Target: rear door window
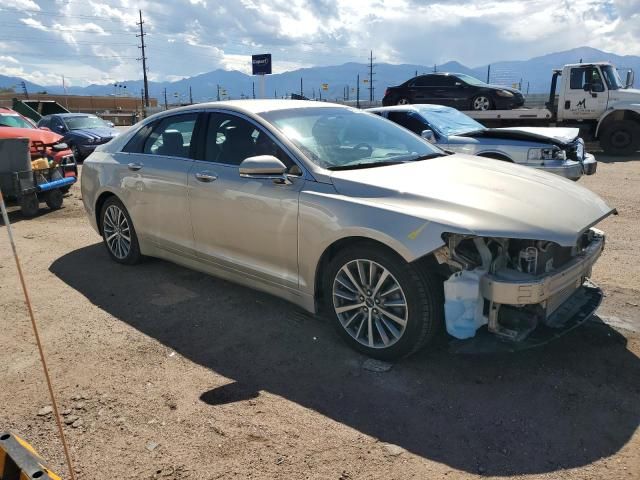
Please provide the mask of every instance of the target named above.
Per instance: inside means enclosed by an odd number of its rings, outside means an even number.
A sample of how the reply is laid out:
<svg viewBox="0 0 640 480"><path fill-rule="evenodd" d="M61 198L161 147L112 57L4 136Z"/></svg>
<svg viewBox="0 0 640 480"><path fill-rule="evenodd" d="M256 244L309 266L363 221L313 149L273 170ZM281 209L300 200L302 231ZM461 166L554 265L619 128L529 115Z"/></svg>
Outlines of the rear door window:
<svg viewBox="0 0 640 480"><path fill-rule="evenodd" d="M389 112L388 117L391 120L409 130L419 135L424 130L428 128L428 127L419 115L418 115L413 112Z"/></svg>
<svg viewBox="0 0 640 480"><path fill-rule="evenodd" d="M163 119L158 122L149 136L145 139L142 153L146 154L168 156L183 158L188 158L192 157L192 140L197 119L197 113L174 115Z"/></svg>

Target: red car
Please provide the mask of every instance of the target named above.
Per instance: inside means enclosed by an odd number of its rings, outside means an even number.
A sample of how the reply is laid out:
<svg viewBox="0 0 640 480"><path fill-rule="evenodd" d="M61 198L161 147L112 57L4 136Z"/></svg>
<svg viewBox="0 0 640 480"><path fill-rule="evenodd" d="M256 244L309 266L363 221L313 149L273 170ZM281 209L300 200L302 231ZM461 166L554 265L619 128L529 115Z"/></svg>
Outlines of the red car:
<svg viewBox="0 0 640 480"><path fill-rule="evenodd" d="M0 138L30 138L31 154L32 160L43 158L62 166L64 171L65 176L77 176L77 166L73 154L66 144L61 142L62 136L47 129L39 129L29 120L11 109L0 107Z"/></svg>

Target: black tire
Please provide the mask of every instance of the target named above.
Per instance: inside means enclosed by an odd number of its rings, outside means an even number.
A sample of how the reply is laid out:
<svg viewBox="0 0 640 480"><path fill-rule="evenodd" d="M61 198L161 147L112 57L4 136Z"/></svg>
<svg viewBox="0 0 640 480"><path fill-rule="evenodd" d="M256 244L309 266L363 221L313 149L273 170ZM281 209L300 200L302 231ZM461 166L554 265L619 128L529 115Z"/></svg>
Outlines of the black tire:
<svg viewBox="0 0 640 480"><path fill-rule="evenodd" d="M69 145L74 157L74 160L78 163L83 162L84 158L81 154L77 146L73 144Z"/></svg>
<svg viewBox="0 0 640 480"><path fill-rule="evenodd" d="M103 204L100 214L100 229L106 249L113 260L121 264L132 265L139 263L143 257L140 252L139 244L133 223L126 209L120 200L116 196L111 196ZM109 226L111 222L105 217L111 206L123 213L127 223L127 231L123 227L122 232L127 233L130 240L129 244L129 248L126 255L117 255L118 248L110 246L107 236L109 232Z"/></svg>
<svg viewBox="0 0 640 480"><path fill-rule="evenodd" d="M56 210L61 208L63 204L64 198L64 194L60 189L50 190L47 195L45 200L48 207L52 210Z"/></svg>
<svg viewBox="0 0 640 480"><path fill-rule="evenodd" d="M396 105L407 105L413 103L406 97L401 97L397 100Z"/></svg>
<svg viewBox="0 0 640 480"><path fill-rule="evenodd" d="M32 193L22 196L20 199L21 214L26 217L33 217L37 215L39 211L39 200L36 193Z"/></svg>
<svg viewBox="0 0 640 480"><path fill-rule="evenodd" d="M614 122L606 127L600 136L600 144L606 154L617 156L626 156L631 155L637 151L640 147L640 126L637 122L630 120L621 120Z"/></svg>
<svg viewBox="0 0 640 480"><path fill-rule="evenodd" d="M408 263L392 252L373 244L364 243L341 251L329 262L323 280L323 308L336 329L349 345L368 356L384 360L395 360L415 353L433 338L443 324L443 284L432 273L420 270L413 264ZM334 284L338 285L336 277L344 266L358 259L371 261L389 271L391 282L395 281L400 287L406 303L406 325L403 332L393 344L386 346L371 347L360 342L343 325L336 311L336 302L341 301L339 296L334 297ZM383 303L371 306L370 311L375 312L376 306L383 311L381 307L391 310ZM363 322L367 322L372 314L361 313L364 317ZM384 322L399 326L386 317ZM373 300L373 297L367 297L366 301ZM357 313L360 308L352 310ZM374 325L378 321L373 319Z"/></svg>
<svg viewBox="0 0 640 480"><path fill-rule="evenodd" d="M477 95L472 99L471 104L471 110L478 111L483 111L492 110L494 107L494 103L489 95L481 94L482 95ZM482 101L483 98L486 101Z"/></svg>

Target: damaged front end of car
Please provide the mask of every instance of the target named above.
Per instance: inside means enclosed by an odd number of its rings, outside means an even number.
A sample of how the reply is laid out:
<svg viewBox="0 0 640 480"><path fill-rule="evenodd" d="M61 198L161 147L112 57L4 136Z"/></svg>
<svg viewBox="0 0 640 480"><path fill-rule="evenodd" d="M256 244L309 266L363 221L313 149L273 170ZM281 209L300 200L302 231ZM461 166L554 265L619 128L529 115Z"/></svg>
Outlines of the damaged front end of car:
<svg viewBox="0 0 640 480"><path fill-rule="evenodd" d="M603 297L602 290L590 281L591 269L604 249L605 239L603 232L591 227L583 233L572 247L561 246L551 241L480 237L455 234L444 234L445 245L434 253L436 260L450 271L450 277L444 282L445 304L444 308L447 332L458 340L452 344L455 351L473 353L487 351L512 351L541 345L567 332L589 319L598 307Z"/></svg>

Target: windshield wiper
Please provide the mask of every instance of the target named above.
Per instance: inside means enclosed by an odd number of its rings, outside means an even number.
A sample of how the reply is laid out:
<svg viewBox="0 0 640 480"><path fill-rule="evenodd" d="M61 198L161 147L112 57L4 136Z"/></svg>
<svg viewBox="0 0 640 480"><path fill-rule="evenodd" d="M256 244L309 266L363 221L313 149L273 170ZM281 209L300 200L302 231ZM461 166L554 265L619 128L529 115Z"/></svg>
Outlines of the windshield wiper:
<svg viewBox="0 0 640 480"><path fill-rule="evenodd" d="M407 162L404 161L384 161L380 162L366 162L351 164L327 167L328 170L335 171L356 169L360 169L386 166L399 164Z"/></svg>
<svg viewBox="0 0 640 480"><path fill-rule="evenodd" d="M450 154L445 151L441 152L436 152L411 158L409 161L419 161L431 159L449 155Z"/></svg>

